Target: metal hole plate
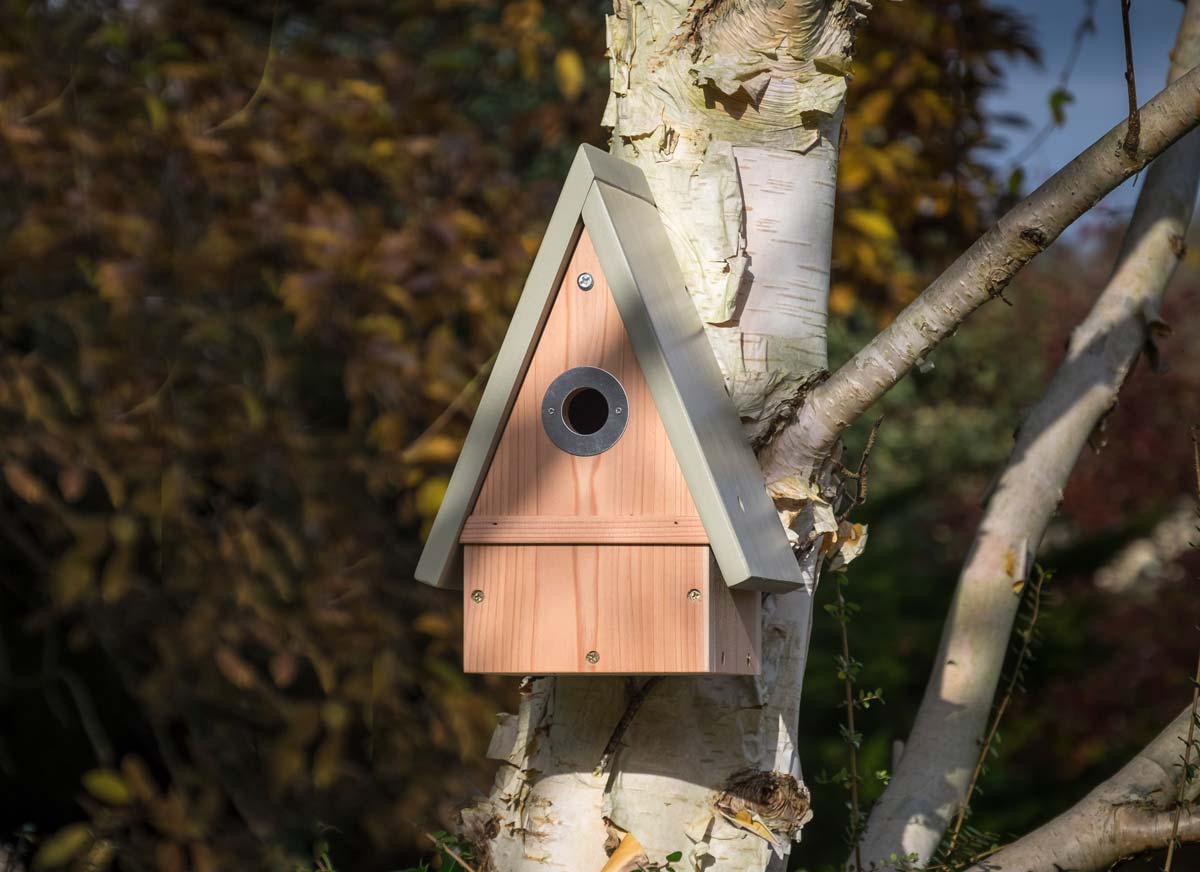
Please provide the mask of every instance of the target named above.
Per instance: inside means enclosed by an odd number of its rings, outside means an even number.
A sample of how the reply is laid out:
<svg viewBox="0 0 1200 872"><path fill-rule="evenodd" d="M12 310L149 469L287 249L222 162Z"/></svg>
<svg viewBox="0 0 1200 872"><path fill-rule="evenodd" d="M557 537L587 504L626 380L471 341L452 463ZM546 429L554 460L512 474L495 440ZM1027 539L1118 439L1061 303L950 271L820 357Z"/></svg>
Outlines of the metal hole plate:
<svg viewBox="0 0 1200 872"><path fill-rule="evenodd" d="M547 389L542 401L542 421L545 432L557 447L575 456L593 456L608 450L618 441L624 432L629 414L628 398L620 382L610 373L597 367L583 366L565 371L554 380ZM570 398L586 389L594 389L604 397L608 407L607 420L594 432L585 434L574 431L568 422L565 408Z"/></svg>

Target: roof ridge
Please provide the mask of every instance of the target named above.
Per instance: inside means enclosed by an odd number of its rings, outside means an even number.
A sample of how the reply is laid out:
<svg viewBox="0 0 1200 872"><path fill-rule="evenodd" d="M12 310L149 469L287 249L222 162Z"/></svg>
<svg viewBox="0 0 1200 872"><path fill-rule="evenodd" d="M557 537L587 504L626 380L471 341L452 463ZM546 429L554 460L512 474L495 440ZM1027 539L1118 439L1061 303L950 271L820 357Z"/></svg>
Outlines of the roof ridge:
<svg viewBox="0 0 1200 872"><path fill-rule="evenodd" d="M638 167L585 144L577 152L532 267L416 571L418 580L441 587L461 586L461 531L478 495L580 233L586 225L628 335L711 543L712 553L728 585L740 588L785 591L803 586L802 574L765 487L760 469L724 385L721 373L685 284L645 177Z"/></svg>

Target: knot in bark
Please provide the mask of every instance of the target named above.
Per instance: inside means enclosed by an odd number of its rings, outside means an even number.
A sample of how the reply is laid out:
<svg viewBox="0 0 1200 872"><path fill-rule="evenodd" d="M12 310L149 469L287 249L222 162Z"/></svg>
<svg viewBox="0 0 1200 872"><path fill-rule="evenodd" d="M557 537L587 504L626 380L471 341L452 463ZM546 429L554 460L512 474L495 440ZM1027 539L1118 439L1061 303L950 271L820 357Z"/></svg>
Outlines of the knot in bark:
<svg viewBox="0 0 1200 872"><path fill-rule="evenodd" d="M750 768L737 771L729 776L715 804L720 810L734 817L743 810L758 816L772 832L791 841L810 817L811 798L808 789L790 774L773 771L764 771Z"/></svg>

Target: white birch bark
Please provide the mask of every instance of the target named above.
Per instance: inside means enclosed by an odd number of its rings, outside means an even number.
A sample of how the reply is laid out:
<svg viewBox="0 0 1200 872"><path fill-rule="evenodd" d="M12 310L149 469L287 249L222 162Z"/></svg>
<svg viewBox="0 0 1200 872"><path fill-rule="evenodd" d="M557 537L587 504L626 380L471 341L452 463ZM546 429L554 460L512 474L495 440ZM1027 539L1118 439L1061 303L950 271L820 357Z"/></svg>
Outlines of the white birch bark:
<svg viewBox="0 0 1200 872"><path fill-rule="evenodd" d="M1180 810L1177 838L1182 842L1200 842L1200 811L1190 805L1200 793L1200 779L1185 783L1181 759L1193 713L1189 706L1155 739L1116 774L1095 788L1074 807L1041 827L986 858L965 872L1028 872L1032 870L1092 870L1109 868L1122 859L1149 850L1165 848L1171 839L1177 798L1186 804Z"/></svg>
<svg viewBox="0 0 1200 872"><path fill-rule="evenodd" d="M613 87L604 122L613 129L613 151L646 172L691 293L749 435L760 444L793 411L810 380L826 366L825 329L838 134L853 29L868 4L860 0L618 0L607 23ZM463 812L465 832L481 850L483 869L616 872L681 851L679 869L738 872L778 868L808 816L808 795L801 778L796 730L811 616L811 590L765 599L762 673L760 677L667 678L654 688L629 726L609 773L594 774L610 735L627 708L632 684L623 679L541 678L528 683L518 715L503 717L488 754L502 762L491 796ZM804 559L807 575L815 586L817 555L810 551ZM748 823L731 820L742 806L754 815ZM608 853L627 832L625 845L609 862Z"/></svg>
<svg viewBox="0 0 1200 872"><path fill-rule="evenodd" d="M989 715L1020 599L1021 587L1081 450L1116 401L1123 383L1144 348L1166 329L1158 312L1161 299L1180 259L1200 180L1200 132L1193 132L1161 156L1150 168L1112 276L1088 316L1073 333L1065 359L1043 395L1022 424L1010 460L999 477L961 574L936 660L910 737L887 789L872 810L861 845L863 864L887 865L893 855L915 857L918 865L928 861L963 801ZM1190 0L1174 51L1171 75L1174 80L1200 62L1200 0Z"/></svg>

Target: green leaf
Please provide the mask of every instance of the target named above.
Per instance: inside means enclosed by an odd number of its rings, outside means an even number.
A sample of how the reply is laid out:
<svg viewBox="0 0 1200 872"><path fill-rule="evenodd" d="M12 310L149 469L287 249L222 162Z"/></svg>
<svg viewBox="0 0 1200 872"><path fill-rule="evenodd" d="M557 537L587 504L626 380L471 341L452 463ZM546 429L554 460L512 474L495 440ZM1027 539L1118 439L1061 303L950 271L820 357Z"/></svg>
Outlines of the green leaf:
<svg viewBox="0 0 1200 872"><path fill-rule="evenodd" d="M1010 195L1016 196L1020 194L1026 177L1025 171L1022 167L1018 167L1013 170L1008 179L1007 188Z"/></svg>
<svg viewBox="0 0 1200 872"><path fill-rule="evenodd" d="M120 774L110 769L93 769L82 776L83 787L94 797L109 805L129 805L133 800L132 793Z"/></svg>
<svg viewBox="0 0 1200 872"><path fill-rule="evenodd" d="M667 855L666 860L669 862L677 862L681 860L683 856L681 851L676 851Z"/></svg>
<svg viewBox="0 0 1200 872"><path fill-rule="evenodd" d="M1049 99L1049 106L1055 125L1060 126L1064 124L1066 119L1065 108L1069 104L1073 103L1075 99L1073 94L1063 88L1059 88L1050 94Z"/></svg>
<svg viewBox="0 0 1200 872"><path fill-rule="evenodd" d="M92 841L92 833L87 825L80 823L67 826L57 831L42 844L34 858L32 866L35 870L60 868L67 864L86 849Z"/></svg>

